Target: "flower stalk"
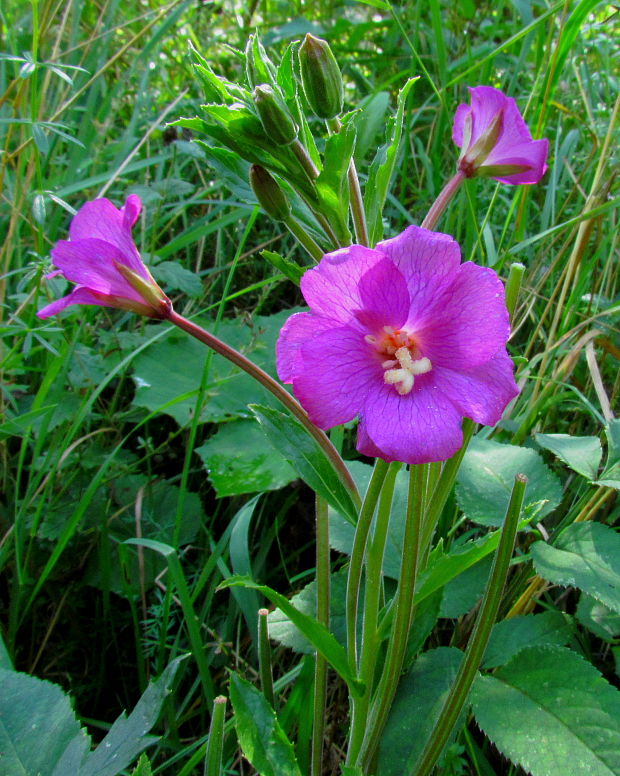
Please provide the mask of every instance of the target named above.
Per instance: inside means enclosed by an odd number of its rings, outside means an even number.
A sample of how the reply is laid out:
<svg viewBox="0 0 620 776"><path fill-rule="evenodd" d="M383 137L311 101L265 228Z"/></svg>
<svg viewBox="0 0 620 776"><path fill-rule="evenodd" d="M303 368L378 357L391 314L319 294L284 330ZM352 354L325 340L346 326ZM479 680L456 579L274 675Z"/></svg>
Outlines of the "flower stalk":
<svg viewBox="0 0 620 776"><path fill-rule="evenodd" d="M434 230L445 210L452 199L458 191L466 176L463 171L458 170L455 174L444 187L429 210L421 225L424 229Z"/></svg>
<svg viewBox="0 0 620 776"><path fill-rule="evenodd" d="M271 657L271 651L268 633L268 610L261 607L258 611L258 645L259 671L262 691L269 704L275 709L275 700L273 684Z"/></svg>
<svg viewBox="0 0 620 776"><path fill-rule="evenodd" d="M217 696L214 701L205 761L204 776L221 776L222 769L223 735L224 731L224 722L227 699L223 696Z"/></svg>

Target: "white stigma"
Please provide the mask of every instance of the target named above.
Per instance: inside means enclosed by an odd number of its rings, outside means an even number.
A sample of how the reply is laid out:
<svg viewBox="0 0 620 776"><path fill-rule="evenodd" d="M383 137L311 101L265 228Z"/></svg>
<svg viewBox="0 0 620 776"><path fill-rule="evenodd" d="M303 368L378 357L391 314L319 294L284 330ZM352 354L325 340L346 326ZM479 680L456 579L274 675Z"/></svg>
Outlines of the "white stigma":
<svg viewBox="0 0 620 776"><path fill-rule="evenodd" d="M404 346L397 349L394 354L397 361L385 361L382 365L384 368L389 367L396 367L397 362L400 368L387 368L384 374L384 383L394 385L397 391L401 395L406 395L411 392L414 385L416 375L421 375L429 372L433 368L430 360L426 357L414 360L408 348Z"/></svg>

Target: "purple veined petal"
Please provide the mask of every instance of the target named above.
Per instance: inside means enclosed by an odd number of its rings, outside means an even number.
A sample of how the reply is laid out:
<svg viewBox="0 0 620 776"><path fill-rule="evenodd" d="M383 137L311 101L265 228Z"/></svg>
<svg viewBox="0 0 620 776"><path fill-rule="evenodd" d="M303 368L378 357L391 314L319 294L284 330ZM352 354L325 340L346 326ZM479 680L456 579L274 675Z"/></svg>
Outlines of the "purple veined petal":
<svg viewBox="0 0 620 776"><path fill-rule="evenodd" d="M461 148L463 144L466 118L471 113L471 106L463 103L459 104L455 112L452 134L453 141L457 147Z"/></svg>
<svg viewBox="0 0 620 776"><path fill-rule="evenodd" d="M388 461L399 461L410 464L418 464L446 460L456 453L462 445L463 439L461 426L462 416L447 397L436 387L427 374L416 378L416 383L411 393L401 397L390 385L382 385L380 390L373 390L369 395L362 412L358 443L370 442L370 446L358 449L364 453L373 446L381 451L381 457Z"/></svg>
<svg viewBox="0 0 620 776"><path fill-rule="evenodd" d="M369 457L374 458L380 457L385 459L385 455L382 450L379 449L370 438L367 433L365 424L361 421L358 425L357 434L356 447L359 452Z"/></svg>
<svg viewBox="0 0 620 776"><path fill-rule="evenodd" d="M354 313L362 308L359 290L359 281L365 273L384 258L383 253L358 245L353 245L325 255L317 266L306 272L301 279L301 290L312 311L330 319L338 324L347 324L354 319Z"/></svg>
<svg viewBox="0 0 620 776"><path fill-rule="evenodd" d="M139 217L142 210L142 203L140 197L134 194L130 194L120 211L123 215L123 226L130 234L132 229Z"/></svg>
<svg viewBox="0 0 620 776"><path fill-rule="evenodd" d="M469 89L471 99L472 121L472 133L469 145L470 149L491 125L499 112L504 112L504 118L501 133L505 132L508 118L505 113L511 100L500 90L486 86L478 86Z"/></svg>
<svg viewBox="0 0 620 776"><path fill-rule="evenodd" d="M397 268L391 259L385 257L362 276L359 282L359 292L362 308L355 313L355 319L359 322L365 333L375 334L380 333L384 326L390 326L399 330L407 320L410 306L410 296L404 276Z"/></svg>
<svg viewBox="0 0 620 776"><path fill-rule="evenodd" d="M458 371L443 367L435 367L429 374L439 390L449 399L461 414L479 423L489 426L496 425L510 401L520 393L514 379L514 364L507 352L503 349L483 365L468 370Z"/></svg>
<svg viewBox="0 0 620 776"><path fill-rule="evenodd" d="M291 315L282 328L276 346L276 352L277 370L280 380L285 383L291 383L298 370L298 365L300 354L300 349L303 344L319 334L334 328L334 324L332 320L315 315L309 312L302 312Z"/></svg>
<svg viewBox="0 0 620 776"><path fill-rule="evenodd" d="M513 185L524 184L533 184L539 182L547 169L546 161L548 153L549 143L547 139L529 141L504 152L499 148L494 149L484 163L480 171L484 172L485 168L500 165L524 165L531 168L525 171L507 175L491 175L497 180Z"/></svg>
<svg viewBox="0 0 620 776"><path fill-rule="evenodd" d="M129 299L144 304L142 297L123 277L115 267L115 262L123 264L125 257L115 245L100 239L81 239L77 241L59 241L52 250L51 254L55 265L60 269L67 280L88 288L97 293Z"/></svg>
<svg viewBox="0 0 620 776"><path fill-rule="evenodd" d="M36 313L39 318L44 319L56 315L68 306L78 304L94 305L106 307L111 307L115 306L107 301L104 296L96 294L88 288L82 286L78 286L71 291L71 293L59 299L54 301L40 310Z"/></svg>
<svg viewBox="0 0 620 776"><path fill-rule="evenodd" d="M442 293L459 270L461 259L460 245L450 236L442 233L433 232L416 226L411 226L398 236L377 244L377 250L385 254L391 259L402 274L409 292L411 303L408 317L410 324L421 317Z"/></svg>
<svg viewBox="0 0 620 776"><path fill-rule="evenodd" d="M468 262L461 266L450 288L437 298L434 304L426 310L424 319L419 319L417 328L413 333L423 355L431 360L433 367L440 366L456 369L468 369L486 363L506 344L510 333L509 317L505 302L505 294L502 282L493 270Z"/></svg>
<svg viewBox="0 0 620 776"><path fill-rule="evenodd" d="M149 276L141 260L131 234L131 226L139 212L136 195L131 195L123 209L117 209L112 202L104 198L98 199L85 203L76 214L71 222L69 232L71 241L79 241L85 239L97 239L107 242L116 247L122 256L122 263L148 281Z"/></svg>
<svg viewBox="0 0 620 776"><path fill-rule="evenodd" d="M350 327L333 328L318 335L301 346L299 360L300 369L293 379L294 392L314 424L324 429L350 421L359 413L369 395L381 388L383 384L383 371L379 358L360 332Z"/></svg>

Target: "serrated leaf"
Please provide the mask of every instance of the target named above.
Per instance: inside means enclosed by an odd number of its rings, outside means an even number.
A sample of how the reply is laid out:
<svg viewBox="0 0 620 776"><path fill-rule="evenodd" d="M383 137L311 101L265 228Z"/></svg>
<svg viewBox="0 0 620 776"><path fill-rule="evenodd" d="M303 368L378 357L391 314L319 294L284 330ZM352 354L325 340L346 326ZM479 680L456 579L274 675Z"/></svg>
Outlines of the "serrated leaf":
<svg viewBox="0 0 620 776"><path fill-rule="evenodd" d="M551 610L537 614L513 617L496 623L493 627L482 664L483 668L494 668L504 665L521 650L527 647L542 645L551 645L562 646L568 643L573 635L573 629L568 618L558 611Z"/></svg>
<svg viewBox="0 0 620 776"><path fill-rule="evenodd" d="M356 130L353 124L342 126L341 131L330 136L326 143L324 158L324 166L315 183L320 203L342 245L351 243L351 237L348 225L348 212L350 196L348 178L348 169L355 148Z"/></svg>
<svg viewBox="0 0 620 776"><path fill-rule="evenodd" d="M421 655L408 672L400 680L396 696L380 741L377 776L400 776L414 772L414 766L422 752L438 718L448 693L458 672L463 656L461 651L453 647L440 647ZM461 727L457 723L456 730Z"/></svg>
<svg viewBox="0 0 620 776"><path fill-rule="evenodd" d="M413 85L418 77L407 81L399 93L396 114L389 124L386 138L387 142L379 148L369 170L368 182L365 187L364 205L368 220L368 226L370 245L373 246L383 238L383 210L388 193L398 154L402 133L405 106L407 97Z"/></svg>
<svg viewBox="0 0 620 776"><path fill-rule="evenodd" d="M223 497L279 489L297 478L297 474L284 458L273 447L263 433L255 420L238 420L221 426L217 433L195 451L205 463L211 481L219 498Z"/></svg>
<svg viewBox="0 0 620 776"><path fill-rule="evenodd" d="M257 405L250 405L251 410L257 418L263 430L273 445L290 464L299 475L314 491L322 496L329 504L355 522L357 518L357 511L354 490L344 481L323 449L302 425L290 416L277 410Z"/></svg>
<svg viewBox="0 0 620 776"><path fill-rule="evenodd" d="M152 771L151 764L148 758L145 754L142 754L139 759L138 763L136 767L132 772L131 776L152 776Z"/></svg>
<svg viewBox="0 0 620 776"><path fill-rule="evenodd" d="M262 250L260 255L268 261L280 272L297 285L299 285L301 278L306 271L308 267L300 267L299 265L275 252L267 250Z"/></svg>
<svg viewBox="0 0 620 776"><path fill-rule="evenodd" d="M262 694L252 685L234 673L231 677L230 690L230 697L234 712L234 718L238 741L245 756L260 776L301 776L292 745L281 727L273 710Z"/></svg>
<svg viewBox="0 0 620 776"><path fill-rule="evenodd" d="M492 676L481 677L475 682L471 697L476 722L499 750L513 762L535 776L565 776L569 773L593 776L614 776L620 772L620 692L606 682L597 670L577 654L566 648L537 646L524 649Z"/></svg>
<svg viewBox="0 0 620 776"><path fill-rule="evenodd" d="M544 462L539 454L534 450L477 438L472 438L457 477L456 495L459 506L471 521L484 525L500 526L505 516L516 473L528 476L528 485L521 516L539 519L550 513L560 503L562 492L560 481Z"/></svg>
<svg viewBox="0 0 620 776"><path fill-rule="evenodd" d="M602 448L600 440L594 436L585 436L581 437L564 434L536 434L536 440L539 445L553 453L572 469L590 480L596 479L602 456Z"/></svg>
<svg viewBox="0 0 620 776"><path fill-rule="evenodd" d="M599 523L584 522L570 525L560 535L553 545L540 541L532 544L531 553L537 573L554 584L577 587L615 611L620 613L620 536L614 529Z"/></svg>
<svg viewBox="0 0 620 776"><path fill-rule="evenodd" d="M299 630L325 658L332 667L349 686L352 692L357 695L363 690L363 686L356 676L351 671L346 653L344 648L327 628L312 617L298 610L287 598L265 585L261 585L246 577L231 577L220 584L218 589L239 586L257 590L283 611Z"/></svg>

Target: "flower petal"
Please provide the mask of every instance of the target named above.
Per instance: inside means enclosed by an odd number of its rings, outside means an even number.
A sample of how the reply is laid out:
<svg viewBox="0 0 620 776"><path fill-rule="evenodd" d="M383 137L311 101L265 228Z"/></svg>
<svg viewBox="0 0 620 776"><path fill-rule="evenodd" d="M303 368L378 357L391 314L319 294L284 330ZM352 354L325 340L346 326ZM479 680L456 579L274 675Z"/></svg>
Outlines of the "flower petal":
<svg viewBox="0 0 620 776"><path fill-rule="evenodd" d="M500 181L514 185L521 184L533 184L538 182L547 170L546 160L548 153L549 143L547 139L533 140L526 143L509 147L497 145L489 155L480 169L481 173L487 167L502 165L527 165L530 169L515 174L491 176Z"/></svg>
<svg viewBox="0 0 620 776"><path fill-rule="evenodd" d="M304 274L301 280L301 289L306 301L313 311L342 324L346 324L354 320L354 313L363 307L359 290L359 282L362 276L376 264L385 258L381 252L358 245L353 245L325 255L319 264Z"/></svg>
<svg viewBox="0 0 620 776"><path fill-rule="evenodd" d="M500 420L505 409L511 400L520 393L514 379L514 363L505 350L502 350L485 364L469 370L457 371L444 367L436 367L430 373L438 389L451 401L461 414L481 424L493 426Z"/></svg>
<svg viewBox="0 0 620 776"><path fill-rule="evenodd" d="M108 295L127 298L144 304L144 300L122 276L115 267L115 262L124 263L125 258L118 247L101 239L81 239L77 241L59 241L51 252L54 263L68 280L88 288L96 292Z"/></svg>
<svg viewBox="0 0 620 776"><path fill-rule="evenodd" d="M117 209L110 200L103 198L94 200L83 205L72 220L69 231L71 241L93 238L107 242L115 246L123 257L122 262L143 277L148 280L149 278L133 240L131 230L140 212L141 202L137 195L131 195L122 209Z"/></svg>
<svg viewBox="0 0 620 776"><path fill-rule="evenodd" d="M291 383L299 368L300 349L303 344L324 331L334 329L334 321L307 312L293 314L282 327L276 347L277 370L280 380L285 383Z"/></svg>
<svg viewBox="0 0 620 776"><path fill-rule="evenodd" d="M410 296L404 276L397 268L391 259L385 257L362 276L359 282L359 292L362 308L355 312L355 317L366 333L372 333L379 332L385 326L400 328L407 320L410 304Z"/></svg>
<svg viewBox="0 0 620 776"><path fill-rule="evenodd" d="M465 124L466 119L471 110L471 106L463 103L459 104L455 112L452 134L453 142L460 148L463 144Z"/></svg>
<svg viewBox="0 0 620 776"><path fill-rule="evenodd" d="M418 320L413 333L423 355L429 358L433 367L440 366L457 369L468 369L487 363L507 342L510 332L509 314L506 308L504 287L496 273L491 269L468 262L461 266L452 284Z"/></svg>
<svg viewBox="0 0 620 776"><path fill-rule="evenodd" d="M82 286L78 286L71 291L71 293L51 303L37 312L37 316L41 319L47 318L57 314L70 305L79 304L95 305L109 307L115 306L109 303L104 297L96 295L89 289Z"/></svg>
<svg viewBox="0 0 620 776"><path fill-rule="evenodd" d="M371 346L365 342L362 333L350 327L339 327L324 331L301 346L299 358L299 372L293 376L294 393L308 413L313 423L324 429L352 420L364 406L367 396L383 386L383 369Z"/></svg>
<svg viewBox="0 0 620 776"><path fill-rule="evenodd" d="M417 226L410 226L396 237L379 243L376 249L389 256L404 277L411 302L409 320L415 320L435 301L456 274L460 266L461 256L459 245L451 236L423 229Z"/></svg>
<svg viewBox="0 0 620 776"><path fill-rule="evenodd" d="M369 394L361 416L361 422L358 434L358 451L368 455L373 448L381 450L381 457L388 461L400 461L410 464L417 464L445 460L455 454L462 445L463 438L461 426L462 416L446 396L441 393L426 374L417 378L413 391L405 396L399 395L392 386L383 385L380 390L373 389Z"/></svg>

